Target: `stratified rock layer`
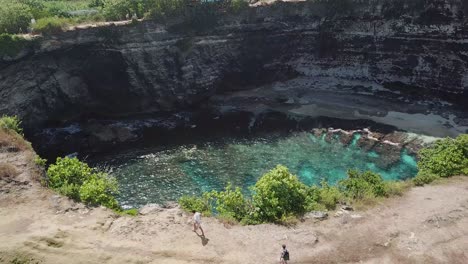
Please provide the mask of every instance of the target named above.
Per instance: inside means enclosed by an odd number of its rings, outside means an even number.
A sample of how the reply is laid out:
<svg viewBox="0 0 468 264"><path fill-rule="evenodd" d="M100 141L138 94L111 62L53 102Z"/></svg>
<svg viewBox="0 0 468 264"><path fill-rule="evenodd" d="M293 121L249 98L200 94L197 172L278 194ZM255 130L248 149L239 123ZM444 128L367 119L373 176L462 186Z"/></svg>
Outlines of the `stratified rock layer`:
<svg viewBox="0 0 468 264"><path fill-rule="evenodd" d="M354 1L354 7L346 10L333 10L323 4L305 3L280 3L270 6L253 8L236 16L227 16L215 26L199 34L168 31L168 27L149 20L136 25L112 26L74 30L56 36L39 38L35 46L22 52L15 58L4 57L0 62L0 113L19 115L28 131L72 121L78 122L92 118L119 118L167 112L190 111L206 107L221 112L241 110L257 114L272 110L300 116L324 116L347 119L368 119L409 130L417 130L438 136L464 132L468 124L466 117L468 96L468 33L466 8L461 0L427 0L421 6L405 4L400 7L398 1L370 1ZM427 125L417 123L423 119L433 123Z"/></svg>

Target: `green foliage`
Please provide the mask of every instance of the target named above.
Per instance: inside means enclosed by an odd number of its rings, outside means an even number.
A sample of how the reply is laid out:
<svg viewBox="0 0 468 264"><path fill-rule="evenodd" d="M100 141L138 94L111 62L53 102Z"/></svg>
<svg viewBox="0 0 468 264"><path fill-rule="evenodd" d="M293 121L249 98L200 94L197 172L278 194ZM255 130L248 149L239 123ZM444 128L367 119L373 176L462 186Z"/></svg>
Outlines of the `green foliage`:
<svg viewBox="0 0 468 264"><path fill-rule="evenodd" d="M305 213L306 203L307 187L294 175L290 173L286 167L279 165L276 168L262 176L252 189L255 192L252 198L254 207L256 208L257 217L262 221L274 221L290 215L299 215Z"/></svg>
<svg viewBox="0 0 468 264"><path fill-rule="evenodd" d="M33 42L22 37L5 33L1 33L3 34L0 34L0 57L4 56L5 55L10 56L14 56L18 54L21 50Z"/></svg>
<svg viewBox="0 0 468 264"><path fill-rule="evenodd" d="M115 210L115 213L119 214L117 215L126 216L137 216L139 213L138 209L135 208L124 210L120 208L119 208Z"/></svg>
<svg viewBox="0 0 468 264"><path fill-rule="evenodd" d="M47 160L42 158L38 155L36 155L34 161L36 165L42 168L46 168L45 167L47 163Z"/></svg>
<svg viewBox="0 0 468 264"><path fill-rule="evenodd" d="M62 158L58 157L55 164L50 165L47 171L48 181L49 186L60 193L69 197L75 200L80 201L92 206L103 205L112 209L119 209L118 204L113 195L118 191L116 180L104 173L98 172L76 158Z"/></svg>
<svg viewBox="0 0 468 264"><path fill-rule="evenodd" d="M440 177L434 174L419 174L414 178L412 179L413 183L417 186L422 186L426 184L428 184L440 178Z"/></svg>
<svg viewBox="0 0 468 264"><path fill-rule="evenodd" d="M8 33L12 34L21 33L26 33L32 18L32 14L30 8L26 5L17 1L13 0L0 0L0 33Z"/></svg>
<svg viewBox="0 0 468 264"><path fill-rule="evenodd" d="M343 192L346 196L352 199L362 199L368 197L382 197L388 195L388 189L382 178L379 174L370 171L362 172L362 173L356 170L348 170L348 178L339 182L339 187Z"/></svg>
<svg viewBox="0 0 468 264"><path fill-rule="evenodd" d="M420 159L418 163L419 175L429 175L433 174L442 177L446 177L463 174L468 175L468 134L461 134L456 139L448 138L436 141L432 146L422 149L419 153Z"/></svg>
<svg viewBox="0 0 468 264"><path fill-rule="evenodd" d="M22 136L23 134L23 130L21 127L21 122L18 118L17 116L9 116L3 115L0 119L0 128L9 131L14 131L20 135Z"/></svg>
<svg viewBox="0 0 468 264"><path fill-rule="evenodd" d="M387 181L389 182L385 182L388 196L399 196L403 195L404 192L411 187L412 187L412 181Z"/></svg>
<svg viewBox="0 0 468 264"><path fill-rule="evenodd" d="M190 212L194 210L202 213L205 215L211 215L211 211L212 211L211 207L209 203L209 199L206 194L202 197L190 196L183 196L180 198L178 202L181 207L185 210Z"/></svg>
<svg viewBox="0 0 468 264"><path fill-rule="evenodd" d="M47 18L42 18L36 21L38 22L33 26L33 31L37 33L48 34L54 34L62 32L67 26L69 24L69 20L65 18L55 17L45 17Z"/></svg>
<svg viewBox="0 0 468 264"><path fill-rule="evenodd" d="M334 186L330 186L326 181L321 181L321 187L312 186L309 191L309 196L312 197L312 204L308 204L309 211L316 210L333 210L336 208L336 204L343 199L343 195L338 188ZM315 208L312 206L316 206Z"/></svg>
<svg viewBox="0 0 468 264"><path fill-rule="evenodd" d="M27 33L29 27L34 27L35 32L50 34L58 33L68 24L77 24L85 22L106 20L111 21L147 18L154 19L160 22L165 22L169 20L176 21L176 25L171 29L178 30L203 31L216 26L219 19L227 13L239 13L248 8L248 2L243 0L225 0L203 1L181 0L0 0L0 33ZM30 24L33 17L38 23Z"/></svg>
<svg viewBox="0 0 468 264"><path fill-rule="evenodd" d="M81 201L89 205L95 206L102 205L109 208L114 209L118 209L119 207L118 203L115 198L114 195L118 190L117 182L114 178L110 177L106 174L102 173L93 173L83 184L79 189L79 193Z"/></svg>
<svg viewBox="0 0 468 264"><path fill-rule="evenodd" d="M50 165L47 171L48 178L50 187L57 190L62 194L70 197L76 200L80 200L79 189L83 184L91 175L93 171L86 163L81 162L76 158L62 158L58 157L55 164Z"/></svg>
<svg viewBox="0 0 468 264"><path fill-rule="evenodd" d="M129 0L104 0L96 4L102 5L104 15L107 20L111 20L113 21L118 20L122 20L132 18L135 16L138 18L143 18L144 14L148 12L156 6L157 1L139 0L127 1Z"/></svg>
<svg viewBox="0 0 468 264"><path fill-rule="evenodd" d="M244 218L248 211L248 206L247 201L242 193L240 188L238 187L234 189L230 183L226 187L224 191L216 192L218 191L213 191L209 193L210 199L214 199L216 204L215 209L219 214L227 218L232 218L238 221L240 221Z"/></svg>
<svg viewBox="0 0 468 264"><path fill-rule="evenodd" d="M231 12L235 14L240 13L248 9L249 8L249 4L247 1L243 0L234 0L230 1L230 6L229 8Z"/></svg>

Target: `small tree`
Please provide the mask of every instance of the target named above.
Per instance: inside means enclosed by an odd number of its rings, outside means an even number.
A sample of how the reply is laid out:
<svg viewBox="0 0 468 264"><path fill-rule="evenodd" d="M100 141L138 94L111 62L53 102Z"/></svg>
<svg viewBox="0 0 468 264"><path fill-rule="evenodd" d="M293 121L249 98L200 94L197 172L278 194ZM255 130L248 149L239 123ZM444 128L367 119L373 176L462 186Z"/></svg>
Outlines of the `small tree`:
<svg viewBox="0 0 468 264"><path fill-rule="evenodd" d="M253 200L253 204L256 209L256 217L262 221L277 221L291 215L300 215L304 213L306 206L307 186L300 182L297 176L291 174L286 167L279 165L276 168L262 176L252 189L254 191Z"/></svg>
<svg viewBox="0 0 468 264"><path fill-rule="evenodd" d="M371 171L362 172L362 173L356 170L350 170L346 173L348 174L348 178L339 182L339 186L345 194L348 197L352 199L362 199L369 196L374 197L378 197L387 196L387 188L385 183L380 175Z"/></svg>
<svg viewBox="0 0 468 264"><path fill-rule="evenodd" d="M240 221L246 216L248 212L248 208L247 201L241 191L240 187L233 188L230 182L226 187L224 191L213 191L209 193L210 198L215 200L216 206L215 208L219 215L224 216L229 218L233 218L238 221Z"/></svg>

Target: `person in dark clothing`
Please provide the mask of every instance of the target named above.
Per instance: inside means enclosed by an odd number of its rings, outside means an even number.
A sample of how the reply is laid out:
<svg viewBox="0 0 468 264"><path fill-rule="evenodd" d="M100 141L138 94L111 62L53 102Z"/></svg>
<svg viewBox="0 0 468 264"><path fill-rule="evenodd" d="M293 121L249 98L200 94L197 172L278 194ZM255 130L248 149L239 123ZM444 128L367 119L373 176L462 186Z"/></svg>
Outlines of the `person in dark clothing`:
<svg viewBox="0 0 468 264"><path fill-rule="evenodd" d="M284 244L283 243L282 248L283 248L281 254L280 260L280 264L287 264L289 260L289 253L287 249L286 250L286 245Z"/></svg>

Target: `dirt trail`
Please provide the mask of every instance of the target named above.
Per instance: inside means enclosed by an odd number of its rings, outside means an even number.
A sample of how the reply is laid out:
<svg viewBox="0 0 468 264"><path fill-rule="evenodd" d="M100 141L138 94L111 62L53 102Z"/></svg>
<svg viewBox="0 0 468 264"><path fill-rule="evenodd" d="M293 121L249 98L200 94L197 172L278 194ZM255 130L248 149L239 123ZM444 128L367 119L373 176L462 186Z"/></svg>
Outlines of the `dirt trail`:
<svg viewBox="0 0 468 264"><path fill-rule="evenodd" d="M187 216L177 208L167 209L136 217L120 217L103 208L89 209L61 197L29 180L31 168L24 155L0 153L0 160L14 164L20 171L16 181L7 183L0 178L0 263L9 263L19 256L35 259L31 263L200 263L278 263L281 243L288 245L293 263L468 263L468 177L454 178L443 184L421 188L414 188L402 197L388 200L383 204L365 212L352 212L336 217L331 214L328 220L316 222L310 219L293 227L271 225L245 226L231 226L223 224L212 218L202 218L207 239L198 236L191 231Z"/></svg>

